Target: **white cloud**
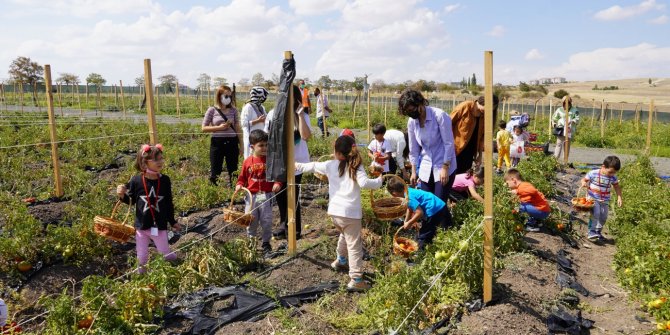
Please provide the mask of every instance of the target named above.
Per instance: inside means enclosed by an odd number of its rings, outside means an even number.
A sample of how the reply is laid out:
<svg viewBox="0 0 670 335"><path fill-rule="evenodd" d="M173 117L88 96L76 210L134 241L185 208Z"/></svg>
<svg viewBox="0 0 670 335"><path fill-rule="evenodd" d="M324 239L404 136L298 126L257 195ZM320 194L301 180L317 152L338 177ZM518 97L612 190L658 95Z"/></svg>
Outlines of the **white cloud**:
<svg viewBox="0 0 670 335"><path fill-rule="evenodd" d="M404 21L411 17L416 5L420 0L391 1L385 0L356 0L346 4L342 11L342 18L343 24L348 26L349 29L359 27L371 28L383 26L391 24L395 21Z"/></svg>
<svg viewBox="0 0 670 335"><path fill-rule="evenodd" d="M560 75L573 80L612 79L626 78L649 77L670 73L670 64L666 63L670 56L670 47L660 47L647 43L642 43L634 46L621 48L604 48L574 54L570 56L567 62L558 67L542 71L546 74Z"/></svg>
<svg viewBox="0 0 670 335"><path fill-rule="evenodd" d="M294 10L297 15L322 15L329 12L337 10L341 10L346 4L346 0L289 0L289 6Z"/></svg>
<svg viewBox="0 0 670 335"><path fill-rule="evenodd" d="M495 25L488 33L487 31L487 35L494 37L502 37L506 33L506 29L504 26L500 25Z"/></svg>
<svg viewBox="0 0 670 335"><path fill-rule="evenodd" d="M667 23L669 19L667 15L662 15L658 17L651 20L649 20L649 23L658 25L662 25Z"/></svg>
<svg viewBox="0 0 670 335"><path fill-rule="evenodd" d="M663 9L665 5L656 3L656 0L645 0L638 4L630 6L622 7L618 5L615 5L606 9L597 12L594 16L594 18L605 21L609 21L620 20L629 18L640 15L652 10L658 10Z"/></svg>
<svg viewBox="0 0 670 335"><path fill-rule="evenodd" d="M142 13L152 11L156 11L160 9L160 5L151 0L52 0L48 1L36 0L11 0L11 2L21 6L28 11L26 14L33 12L39 12L60 15L71 15L81 18L87 18L99 14L115 15L119 14L138 13Z"/></svg>
<svg viewBox="0 0 670 335"><path fill-rule="evenodd" d="M455 4L445 6L444 11L445 14L449 14L456 11L457 10L461 7L461 4L459 3Z"/></svg>
<svg viewBox="0 0 670 335"><path fill-rule="evenodd" d="M542 54L541 54L539 50L535 48L533 48L526 53L525 58L527 60L540 60L544 58L545 56Z"/></svg>

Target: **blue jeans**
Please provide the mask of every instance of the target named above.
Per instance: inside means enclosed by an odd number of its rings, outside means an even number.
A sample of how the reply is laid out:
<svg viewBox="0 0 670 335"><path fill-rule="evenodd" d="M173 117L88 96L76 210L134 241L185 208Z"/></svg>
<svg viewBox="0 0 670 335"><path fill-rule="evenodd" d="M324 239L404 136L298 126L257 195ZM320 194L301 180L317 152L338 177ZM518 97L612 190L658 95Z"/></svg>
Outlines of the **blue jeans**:
<svg viewBox="0 0 670 335"><path fill-rule="evenodd" d="M442 225L445 218L445 213L449 213L447 205L445 205L442 210L432 216L428 218L423 218L421 227L418 233L418 241L419 249L423 250L426 244L431 243L436 234L438 225Z"/></svg>
<svg viewBox="0 0 670 335"><path fill-rule="evenodd" d="M327 136L326 132L324 130L324 126L323 117L318 117L317 119L317 123L320 130L321 130L322 136Z"/></svg>
<svg viewBox="0 0 670 335"><path fill-rule="evenodd" d="M608 217L608 210L609 208L608 203L604 202L596 201L595 202L589 221L589 227L588 225L590 235L600 234L601 231Z"/></svg>
<svg viewBox="0 0 670 335"><path fill-rule="evenodd" d="M426 191L432 193L445 202L446 205L448 198L455 177L455 173L452 173L449 177L448 183L444 186L439 180L435 181L434 175L432 171L428 181L421 180L419 187L421 190ZM453 226L452 217L449 210L447 206L445 206L442 222L438 223L445 229L449 227ZM436 225L435 229L438 227Z"/></svg>
<svg viewBox="0 0 670 335"><path fill-rule="evenodd" d="M529 216L528 224L533 225L535 224L535 220L543 220L547 218L549 216L550 212L545 212L538 209L536 207L529 203L521 203L520 206L519 210L520 212L528 214Z"/></svg>

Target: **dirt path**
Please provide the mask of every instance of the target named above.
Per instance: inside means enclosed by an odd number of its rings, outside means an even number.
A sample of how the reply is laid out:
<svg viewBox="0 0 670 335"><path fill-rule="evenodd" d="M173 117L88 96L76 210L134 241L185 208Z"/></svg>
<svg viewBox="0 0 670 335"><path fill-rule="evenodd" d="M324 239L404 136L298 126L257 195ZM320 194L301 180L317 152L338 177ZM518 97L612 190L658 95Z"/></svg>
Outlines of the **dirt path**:
<svg viewBox="0 0 670 335"><path fill-rule="evenodd" d="M573 147L570 151L569 162L574 163L580 163L601 165L604 158L610 155L616 155L622 160L622 164L635 160L635 155L617 153L614 149L595 148L577 147ZM651 161L659 175L670 175L670 158L660 157L650 157ZM552 153L554 149L554 144L551 144L549 149Z"/></svg>
<svg viewBox="0 0 670 335"><path fill-rule="evenodd" d="M630 300L627 292L618 283L611 265L616 249L614 237L608 234L607 225L604 232L608 240L602 244L594 244L585 239L588 221L588 215L578 213L573 220L576 244L572 246L563 238L544 229L540 232L526 234L525 240L530 248L525 252L509 255L502 260L506 267L499 272L494 291L494 304L474 313L464 316L455 333L460 334L538 334L547 332L546 320L552 307L561 295L561 289L555 280L558 272L555 260L559 250L565 250L573 263L577 281L589 292L588 296L578 295L580 300L579 307L583 317L595 321L594 328L590 329L590 334L647 334L654 330L655 324L637 307L639 303ZM566 212L571 209L565 200L570 198L570 185L574 185L581 175L575 170L570 170L565 173L559 172L556 186L559 194L553 202Z"/></svg>

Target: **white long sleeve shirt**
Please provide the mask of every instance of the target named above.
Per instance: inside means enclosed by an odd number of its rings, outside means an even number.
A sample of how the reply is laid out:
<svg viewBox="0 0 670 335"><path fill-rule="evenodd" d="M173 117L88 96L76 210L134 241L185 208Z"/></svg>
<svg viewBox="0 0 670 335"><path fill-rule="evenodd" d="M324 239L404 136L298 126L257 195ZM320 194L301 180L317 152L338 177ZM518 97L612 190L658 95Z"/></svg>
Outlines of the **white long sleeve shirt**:
<svg viewBox="0 0 670 335"><path fill-rule="evenodd" d="M296 163L296 170L303 172L316 172L327 176L329 183L329 202L327 214L330 215L354 219L362 219L361 189L379 189L382 185L382 178L369 179L362 166L358 168L355 181L349 177L349 173L347 170L341 177L338 170L339 160L330 160L325 162Z"/></svg>
<svg viewBox="0 0 670 335"><path fill-rule="evenodd" d="M399 169L404 169L404 161L403 152L407 145L404 135L400 130L391 129L386 131L384 135L385 140L389 142L391 149L392 153L392 157L396 160L397 165Z"/></svg>
<svg viewBox="0 0 670 335"><path fill-rule="evenodd" d="M243 107L241 112L240 119L241 126L242 126L243 137L244 159L251 155L251 150L250 145L249 138L250 132L257 129L264 130L264 123L260 122L253 125L251 121L259 118L260 116L255 109L255 107L250 103L246 103ZM262 111L257 111L262 113L267 114L264 107L262 106Z"/></svg>

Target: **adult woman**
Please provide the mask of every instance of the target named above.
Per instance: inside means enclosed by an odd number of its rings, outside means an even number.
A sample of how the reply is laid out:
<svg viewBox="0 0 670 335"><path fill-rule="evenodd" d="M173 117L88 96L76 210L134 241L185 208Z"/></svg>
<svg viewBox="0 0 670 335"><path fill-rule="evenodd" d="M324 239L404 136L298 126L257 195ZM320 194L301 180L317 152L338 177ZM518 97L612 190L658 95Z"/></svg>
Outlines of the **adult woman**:
<svg viewBox="0 0 670 335"><path fill-rule="evenodd" d="M411 166L411 172L410 183L415 184L420 179L420 189L433 193L446 203L457 166L452 129L452 123L449 115L440 109L428 106L428 102L419 91L408 89L403 92L399 100L399 110L401 114L409 117L407 126L408 130L409 150L409 155ZM451 226L452 222L451 215L447 209L443 226ZM419 234L433 234L436 232L423 232ZM417 174L417 166L419 166L419 170Z"/></svg>
<svg viewBox="0 0 670 335"><path fill-rule="evenodd" d="M249 135L251 131L256 129L263 130L266 118L266 111L262 104L266 101L269 92L264 88L260 86L254 86L250 91L250 98L243 107L241 113L241 123L243 135L243 141L244 159L251 155L251 150L249 142Z"/></svg>
<svg viewBox="0 0 670 335"><path fill-rule="evenodd" d="M321 94L321 90L317 87L315 88L314 95L317 99L316 110L317 124L321 131L323 137L327 136L326 130L324 128L324 118L329 118L329 109L327 97L326 98L325 94Z"/></svg>
<svg viewBox="0 0 670 335"><path fill-rule="evenodd" d="M310 126L310 119L308 113L309 109L297 103L294 115L294 161L298 163L309 163L310 159L307 142L311 138L312 130ZM276 196L278 208L280 213L280 228L272 234L277 238L286 238L288 227L288 199L286 189L286 183ZM301 215L299 199L300 197L300 187L302 176L301 172L296 171L295 175L296 213L295 223L296 225L296 237L301 238ZM274 109L269 112L266 119L265 126L265 131L269 133L272 126L271 122L274 113ZM293 86L294 101L300 101L302 94L300 90L297 86Z"/></svg>
<svg viewBox="0 0 670 335"><path fill-rule="evenodd" d="M204 116L201 128L203 132L211 133L210 146L210 182L216 185L217 180L223 169L223 161L225 159L230 185L234 184L232 175L238 169L238 158L242 149L241 135L239 131L241 128L238 112L234 106L234 97L229 86L222 86L217 89L216 95L215 106L209 107Z"/></svg>
<svg viewBox="0 0 670 335"><path fill-rule="evenodd" d="M556 146L554 150L554 154L557 159L560 157L565 145L565 134L567 133L571 141L576 131L576 126L579 121L579 112L577 108L572 106L572 98L566 95L562 99L562 106L557 109L553 115L552 120L552 126L555 128L562 128L563 130L561 135L557 136ZM566 109L569 114L569 123L566 128ZM565 157L569 157L569 151L570 147L568 146L565 151Z"/></svg>
<svg viewBox="0 0 670 335"><path fill-rule="evenodd" d="M450 115L452 124L457 164L456 174L464 173L471 169L474 161L478 166L481 162L483 149L484 149L484 122L485 100L484 96L480 96L476 101L465 101L456 106ZM498 102L497 96L493 95L493 120L496 121L496 113Z"/></svg>

